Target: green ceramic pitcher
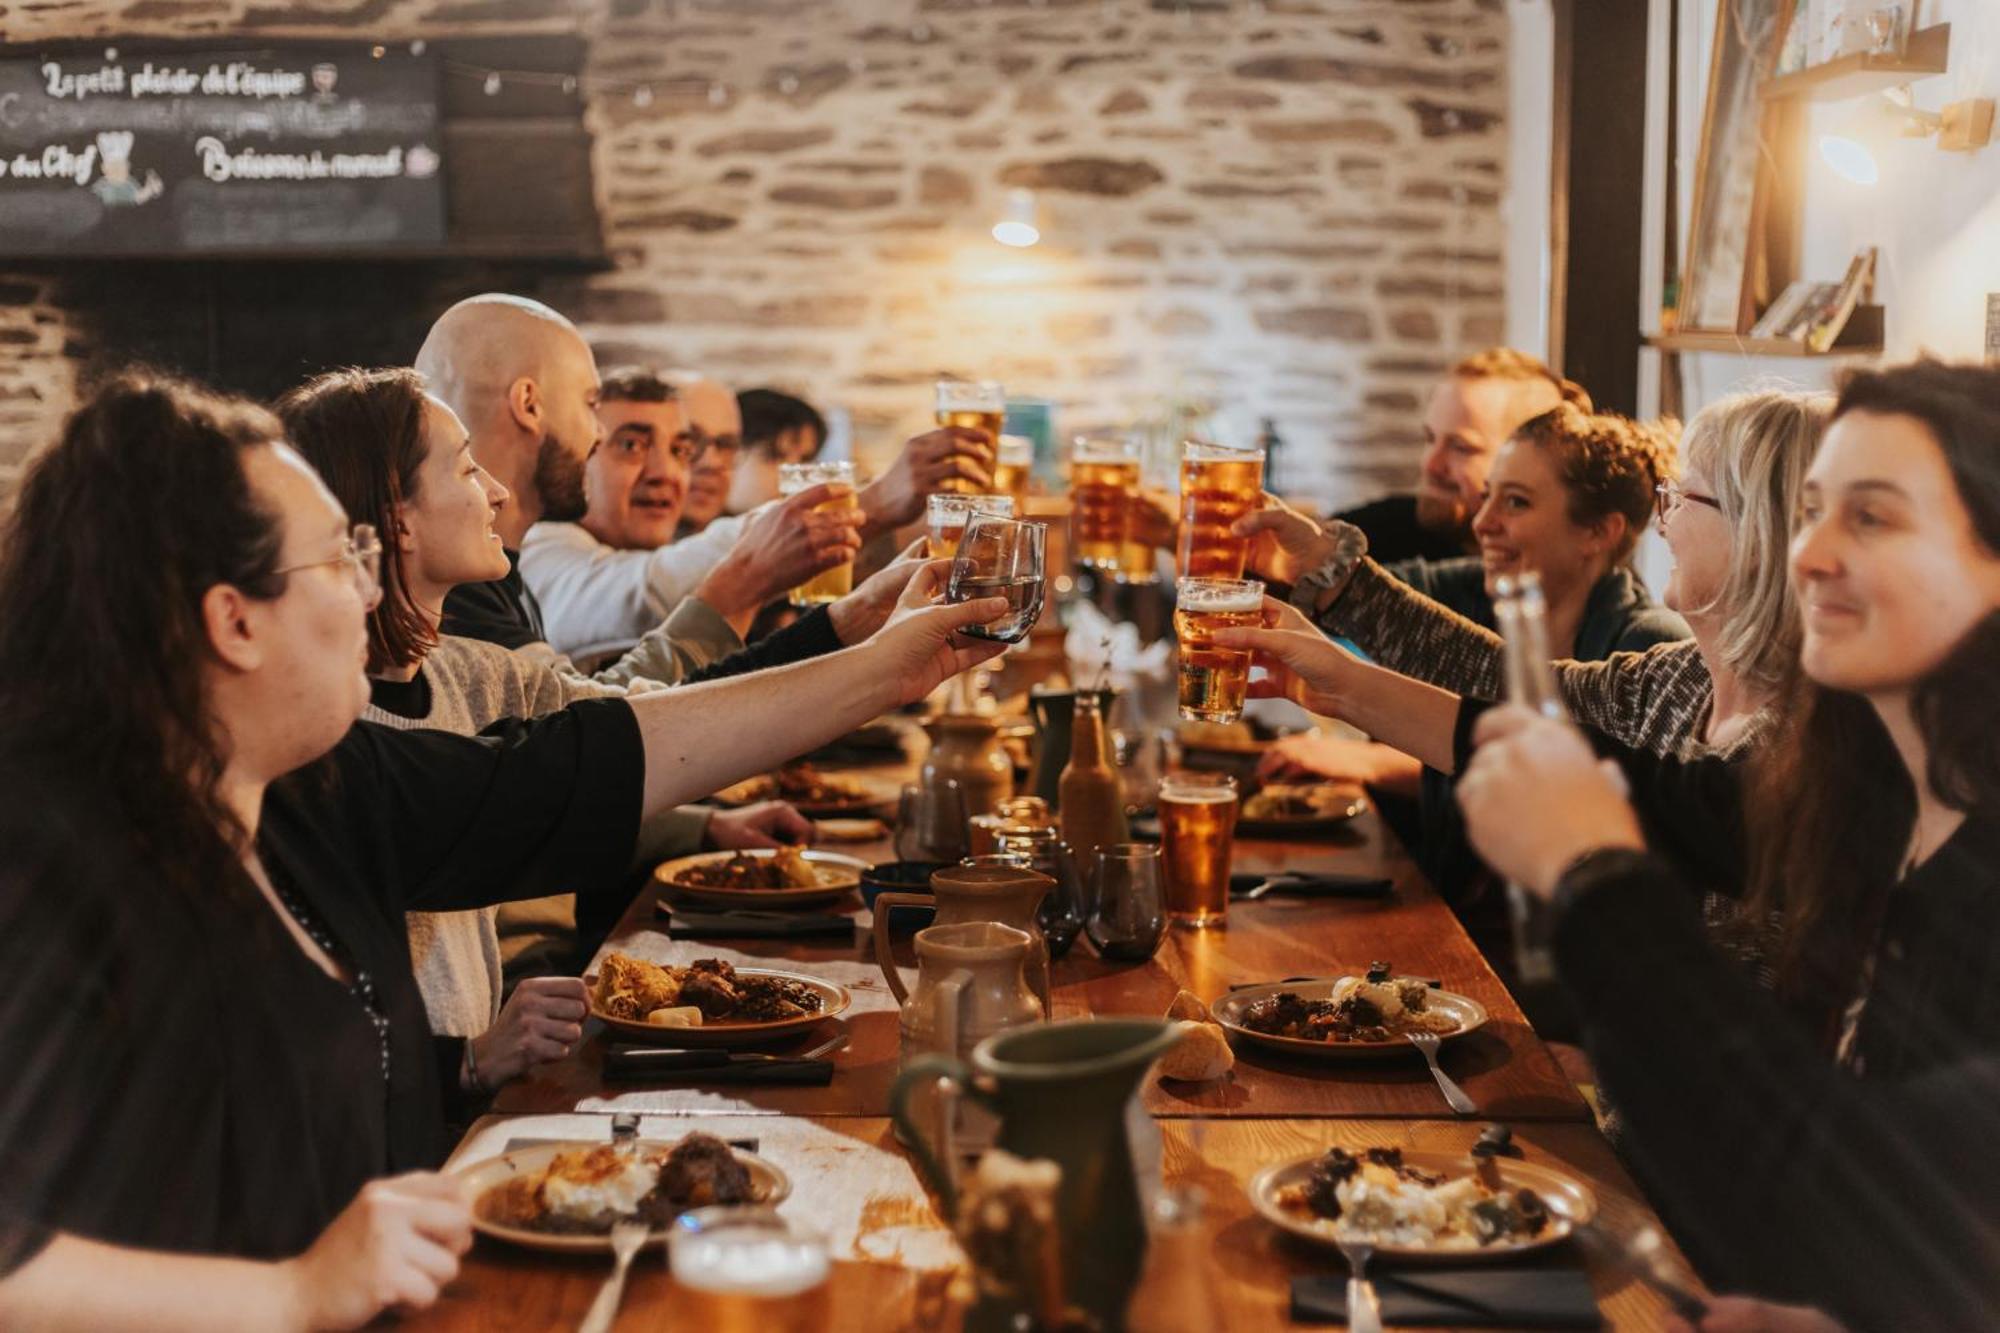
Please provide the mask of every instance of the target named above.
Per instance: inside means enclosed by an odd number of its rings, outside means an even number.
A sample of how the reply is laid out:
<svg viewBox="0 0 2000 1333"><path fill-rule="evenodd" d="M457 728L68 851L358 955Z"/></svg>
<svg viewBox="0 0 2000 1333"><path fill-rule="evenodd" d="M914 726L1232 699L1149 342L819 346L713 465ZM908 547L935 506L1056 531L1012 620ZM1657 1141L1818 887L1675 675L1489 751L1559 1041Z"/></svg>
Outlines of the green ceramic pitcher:
<svg viewBox="0 0 2000 1333"><path fill-rule="evenodd" d="M890 1090L890 1111L949 1216L956 1214L956 1184L951 1163L943 1162L912 1114L911 1097L940 1078L950 1078L1001 1120L996 1145L1020 1158L1053 1160L1063 1172L1057 1210L1064 1243L1065 1283L1068 1302L1092 1313L1103 1329L1121 1328L1126 1304L1142 1270L1147 1235L1126 1121L1127 1107L1153 1061L1177 1040L1174 1028L1162 1019L1119 1018L1065 1021L1009 1030L980 1042L966 1063L942 1054L913 1061ZM981 1328L988 1312L975 1310L967 1329Z"/></svg>

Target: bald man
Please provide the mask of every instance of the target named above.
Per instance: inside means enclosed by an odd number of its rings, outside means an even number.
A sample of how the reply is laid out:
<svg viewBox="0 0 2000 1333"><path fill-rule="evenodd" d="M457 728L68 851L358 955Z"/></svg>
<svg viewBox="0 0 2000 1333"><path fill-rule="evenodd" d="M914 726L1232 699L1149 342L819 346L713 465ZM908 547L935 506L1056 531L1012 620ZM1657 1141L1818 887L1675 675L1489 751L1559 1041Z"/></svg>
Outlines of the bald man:
<svg viewBox="0 0 2000 1333"><path fill-rule="evenodd" d="M1448 560L1477 551L1470 523L1482 501L1492 461L1498 449L1521 425L1566 400L1590 411L1590 397L1580 386L1559 376L1539 359L1512 348L1494 347L1461 359L1434 389L1423 421L1427 439L1416 493L1391 496L1334 516L1360 528L1368 535L1370 555L1386 565L1409 559Z"/></svg>

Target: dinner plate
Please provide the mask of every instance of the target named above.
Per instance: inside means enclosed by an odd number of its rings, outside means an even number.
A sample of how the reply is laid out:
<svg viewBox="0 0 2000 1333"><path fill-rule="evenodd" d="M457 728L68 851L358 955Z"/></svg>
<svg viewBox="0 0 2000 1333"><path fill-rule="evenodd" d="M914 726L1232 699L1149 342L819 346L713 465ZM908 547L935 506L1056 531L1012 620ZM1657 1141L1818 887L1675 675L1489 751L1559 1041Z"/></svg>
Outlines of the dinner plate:
<svg viewBox="0 0 2000 1333"><path fill-rule="evenodd" d="M1344 799L1321 812L1308 815L1255 818L1240 814L1235 832L1248 836L1281 837L1330 831L1360 815L1368 809L1367 798L1361 789L1350 784L1267 784L1266 789L1272 786L1288 788L1322 786L1337 789Z"/></svg>
<svg viewBox="0 0 2000 1333"><path fill-rule="evenodd" d="M737 967L736 975L746 977L772 977L803 983L819 994L823 1005L819 1012L790 1018L760 1022L707 1022L698 1027L660 1027L643 1022L613 1017L600 1011L595 1003L596 975L584 977L591 996L589 1013L618 1035L641 1043L677 1047L728 1047L759 1044L801 1034L821 1022L846 1010L852 1003L851 993L841 985L799 973L763 968Z"/></svg>
<svg viewBox="0 0 2000 1333"><path fill-rule="evenodd" d="M1388 1260L1453 1262L1504 1260L1560 1243L1596 1215L1594 1191L1578 1177L1551 1167L1503 1157L1496 1159L1502 1182L1509 1187L1532 1189L1546 1204L1551 1220L1539 1235L1523 1240L1485 1246L1458 1247L1375 1244L1374 1258ZM1314 1154L1266 1167L1251 1180L1247 1190L1254 1209L1269 1222L1292 1235L1320 1245L1336 1246L1335 1223L1279 1202L1284 1189L1304 1183L1310 1168L1323 1154ZM1406 1165L1455 1178L1473 1173L1469 1154L1404 1150L1401 1157Z"/></svg>
<svg viewBox="0 0 2000 1333"><path fill-rule="evenodd" d="M770 799L786 799L802 814L815 817L865 814L896 799L893 792L885 793L866 780L850 774L831 775L855 789L850 795L814 800L781 798L774 777L761 775L725 787L715 793L712 799L725 806L739 806Z"/></svg>
<svg viewBox="0 0 2000 1333"><path fill-rule="evenodd" d="M773 908L806 905L834 900L856 889L871 863L844 854L819 850L806 850L802 855L823 881L819 886L772 889L726 888L683 884L678 877L694 867L722 862L738 855L771 860L777 853L770 848L742 852L722 851L695 854L663 862L655 868L654 878L665 892L681 897L737 908Z"/></svg>
<svg viewBox="0 0 2000 1333"><path fill-rule="evenodd" d="M1402 1054L1420 1058L1405 1036L1382 1042L1346 1041L1321 1041L1260 1033L1242 1024L1243 1015L1253 1003L1289 991L1309 1000L1329 998L1340 978L1332 977L1316 980L1271 983L1234 990L1211 1003L1214 1016L1233 1037L1289 1054L1325 1060L1369 1058ZM1478 1001L1453 992L1434 989L1427 993L1427 1006L1456 1018L1459 1025L1454 1031L1438 1033L1441 1041L1450 1041L1477 1029L1488 1020L1488 1013Z"/></svg>
<svg viewBox="0 0 2000 1333"><path fill-rule="evenodd" d="M487 1218L484 1205L486 1193L516 1176L542 1170L558 1153L601 1146L600 1141L544 1144L513 1150L457 1169L453 1173L467 1186L474 1199L473 1226L478 1233L514 1245L547 1252L609 1255L611 1248L609 1234L551 1234L504 1224ZM751 1179L755 1203L774 1205L789 1197L792 1183L786 1174L771 1162L747 1151L732 1149L733 1156L746 1167ZM640 1147L672 1147L674 1141L638 1140ZM659 1227L650 1233L651 1241L663 1241L668 1230Z"/></svg>

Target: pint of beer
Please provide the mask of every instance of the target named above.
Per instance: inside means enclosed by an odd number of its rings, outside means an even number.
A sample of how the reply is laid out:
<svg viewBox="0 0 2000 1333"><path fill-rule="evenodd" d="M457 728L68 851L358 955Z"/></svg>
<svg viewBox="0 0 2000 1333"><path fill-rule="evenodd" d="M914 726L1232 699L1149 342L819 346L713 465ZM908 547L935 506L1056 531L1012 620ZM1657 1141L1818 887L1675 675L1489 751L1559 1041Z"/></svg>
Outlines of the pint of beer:
<svg viewBox="0 0 2000 1333"><path fill-rule="evenodd" d="M1248 651L1213 646L1212 633L1225 627L1261 627L1264 585L1256 580L1183 578L1178 581L1174 619L1179 649L1179 709L1182 719L1223 722L1239 719L1244 703L1252 654Z"/></svg>
<svg viewBox="0 0 2000 1333"><path fill-rule="evenodd" d="M1140 468L1137 446L1122 440L1081 436L1073 443L1071 459L1072 511L1072 545L1079 565L1118 577L1124 566L1133 520L1133 507L1139 486Z"/></svg>
<svg viewBox="0 0 2000 1333"><path fill-rule="evenodd" d="M930 495L927 504L927 556L932 559L956 557L967 522L973 514L989 514L1011 518L1015 511L1015 500L1009 495L980 496L959 493L940 492Z"/></svg>
<svg viewBox="0 0 2000 1333"><path fill-rule="evenodd" d="M821 483L844 483L851 488L854 484L854 468L850 461L780 464L779 471L779 495L788 497ZM851 560L820 572L790 592L789 601L793 606L806 607L831 603L851 592L853 585L853 565ZM848 495L817 506L820 510L858 508L858 502L851 490Z"/></svg>
<svg viewBox="0 0 2000 1333"><path fill-rule="evenodd" d="M1180 477L1181 489L1180 531L1177 564L1181 578L1241 579L1245 571L1250 539L1235 536L1230 529L1236 520L1258 508L1261 501L1265 455L1261 449L1233 449L1190 440L1184 446Z"/></svg>
<svg viewBox="0 0 2000 1333"><path fill-rule="evenodd" d="M1231 776L1208 773L1173 773L1161 779L1157 804L1166 874L1165 903L1169 920L1176 925L1202 929L1225 924L1233 834L1238 815L1237 784Z"/></svg>
<svg viewBox="0 0 2000 1333"><path fill-rule="evenodd" d="M1000 382L939 379L935 386L935 422L940 427L958 427L985 431L995 449L999 447L1006 410L1004 386ZM977 485L968 479L953 477L941 483L941 489L961 493L978 493Z"/></svg>
<svg viewBox="0 0 2000 1333"><path fill-rule="evenodd" d="M791 1223L766 1206L708 1207L685 1214L675 1222L668 1241L669 1263L675 1285L674 1326L713 1333L818 1333L830 1324L830 1258L824 1241Z"/></svg>
<svg viewBox="0 0 2000 1333"><path fill-rule="evenodd" d="M1024 435L1001 435L998 441L993 487L995 494L1010 495L1017 505L1025 504L1029 480L1033 464L1033 441Z"/></svg>

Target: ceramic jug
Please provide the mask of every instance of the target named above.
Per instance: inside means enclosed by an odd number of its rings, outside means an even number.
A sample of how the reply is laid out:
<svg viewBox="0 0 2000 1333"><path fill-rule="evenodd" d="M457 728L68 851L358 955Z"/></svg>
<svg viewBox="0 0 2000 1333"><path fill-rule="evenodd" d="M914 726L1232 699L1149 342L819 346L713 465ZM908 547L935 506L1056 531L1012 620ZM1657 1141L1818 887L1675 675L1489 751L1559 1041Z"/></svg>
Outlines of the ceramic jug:
<svg viewBox="0 0 2000 1333"><path fill-rule="evenodd" d="M1018 866L981 865L944 867L931 875L931 894L889 892L878 895L871 904L875 958L899 1003L907 1003L911 996L894 961L889 926L892 909L900 906L936 908L932 928L993 921L1020 931L1029 937L1023 971L1044 1017L1048 1011L1050 988L1050 953L1037 918L1043 899L1057 885L1049 877Z"/></svg>
<svg viewBox="0 0 2000 1333"><path fill-rule="evenodd" d="M1143 1267L1147 1234L1128 1124L1146 1117L1129 1115L1137 1089L1153 1061L1179 1038L1171 1024L1157 1019L1088 1019L1012 1029L983 1040L966 1060L940 1054L911 1061L891 1088L890 1107L899 1131L951 1217L957 1210L957 1182L933 1135L928 1137L914 1112L939 1079L951 1079L969 1100L998 1116L997 1146L1023 1159L1051 1159L1061 1170L1058 1210L1064 1266L1063 1283L1069 1303L1091 1313L1104 1329L1121 1327L1126 1306ZM969 1314L965 1328L979 1332L1010 1328L1013 1312L980 1305Z"/></svg>
<svg viewBox="0 0 2000 1333"><path fill-rule="evenodd" d="M990 921L930 926L914 936L919 963L918 985L902 1004L900 1023L902 1057L906 1064L922 1055L939 1053L962 1059L983 1039L1001 1031L1041 1020L1042 1003L1029 988L1023 970L1032 942L1024 931Z"/></svg>
<svg viewBox="0 0 2000 1333"><path fill-rule="evenodd" d="M1013 764L1000 740L999 722L994 718L968 714L943 714L922 723L933 744L921 767L920 782L927 787L947 778L957 780L964 795L966 813L969 818L987 813L1014 794Z"/></svg>

